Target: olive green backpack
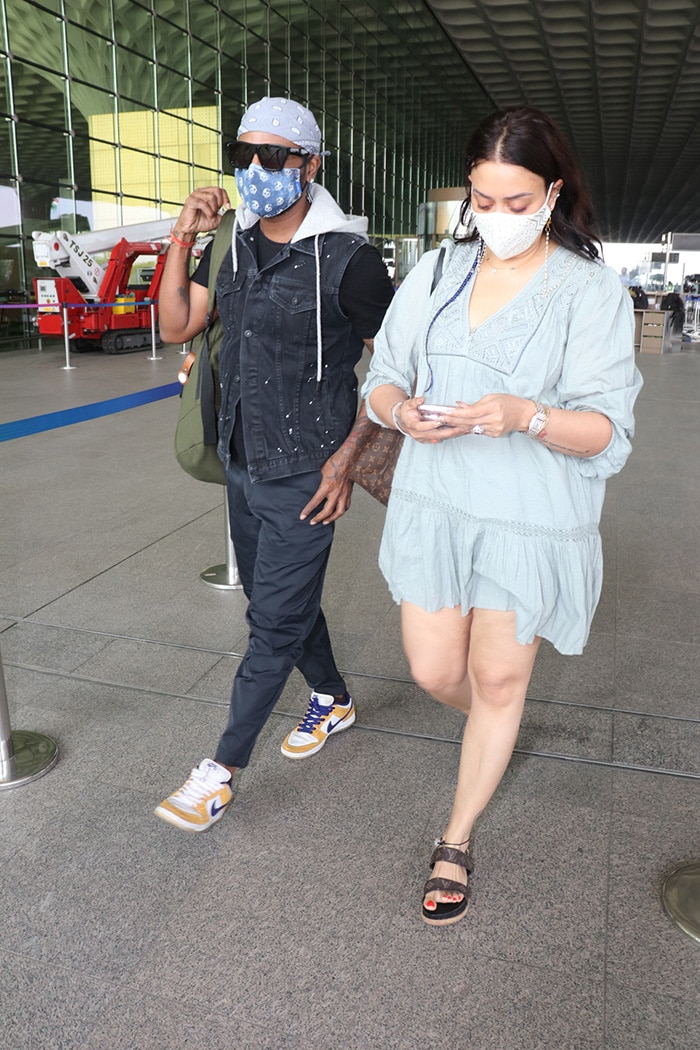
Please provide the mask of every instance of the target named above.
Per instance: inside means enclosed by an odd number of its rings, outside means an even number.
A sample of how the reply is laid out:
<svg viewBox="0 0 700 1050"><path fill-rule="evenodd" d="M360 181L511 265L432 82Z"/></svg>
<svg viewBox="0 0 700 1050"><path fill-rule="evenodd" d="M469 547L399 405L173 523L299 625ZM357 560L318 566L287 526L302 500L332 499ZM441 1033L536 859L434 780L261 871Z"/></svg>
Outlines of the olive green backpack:
<svg viewBox="0 0 700 1050"><path fill-rule="evenodd" d="M211 255L208 286L207 326L191 342L190 351L196 355L180 394L180 410L175 432L175 452L177 461L184 471L197 480L224 485L225 479L223 465L217 454L218 430L217 424L220 401L218 358L223 336L223 327L218 315L212 318L215 304L215 285L219 269L230 247L235 213L232 209L225 213L215 234Z"/></svg>

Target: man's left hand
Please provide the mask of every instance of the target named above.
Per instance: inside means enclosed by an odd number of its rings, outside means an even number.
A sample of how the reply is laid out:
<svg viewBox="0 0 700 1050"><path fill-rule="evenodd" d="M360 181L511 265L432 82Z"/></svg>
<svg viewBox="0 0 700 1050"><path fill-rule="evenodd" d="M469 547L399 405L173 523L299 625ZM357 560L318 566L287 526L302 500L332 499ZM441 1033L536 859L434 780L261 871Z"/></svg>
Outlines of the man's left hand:
<svg viewBox="0 0 700 1050"><path fill-rule="evenodd" d="M345 470L341 470L337 464L336 457L332 456L323 465L321 469L321 481L314 495L301 512L300 517L304 521L312 511L317 510L309 524L329 524L340 518L350 508L353 483Z"/></svg>

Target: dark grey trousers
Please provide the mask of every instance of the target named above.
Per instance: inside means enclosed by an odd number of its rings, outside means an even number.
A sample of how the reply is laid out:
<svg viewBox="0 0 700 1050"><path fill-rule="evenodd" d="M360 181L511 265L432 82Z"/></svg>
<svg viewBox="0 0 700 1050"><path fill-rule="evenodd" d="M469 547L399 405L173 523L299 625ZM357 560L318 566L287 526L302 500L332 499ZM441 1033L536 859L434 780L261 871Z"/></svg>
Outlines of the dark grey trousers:
<svg viewBox="0 0 700 1050"><path fill-rule="evenodd" d="M334 695L344 694L347 687L336 666L326 622L321 607L321 595L334 532L334 525L313 525L299 519L300 512L317 489L321 475L318 471L252 484L246 470L231 461L226 470L231 531L240 579L249 602L246 615L249 628L249 645L233 682L228 722L214 757L223 764L246 767L256 740L280 696L292 670L296 665L313 691Z"/></svg>

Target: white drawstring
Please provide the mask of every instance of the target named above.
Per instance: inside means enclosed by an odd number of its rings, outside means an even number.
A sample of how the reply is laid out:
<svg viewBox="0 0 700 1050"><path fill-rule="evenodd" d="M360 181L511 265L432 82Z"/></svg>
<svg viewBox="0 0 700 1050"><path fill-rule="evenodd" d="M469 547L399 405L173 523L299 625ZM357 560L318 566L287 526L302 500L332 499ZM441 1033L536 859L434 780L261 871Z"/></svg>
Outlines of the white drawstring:
<svg viewBox="0 0 700 1050"><path fill-rule="evenodd" d="M236 236L237 230L238 216L236 212L232 232L232 249L233 271L234 278L236 277L238 260L237 253Z"/></svg>
<svg viewBox="0 0 700 1050"><path fill-rule="evenodd" d="M314 238L314 248L316 271L315 277L316 281L316 323L317 345L317 384L320 384L322 379L322 334L321 311L321 294L320 261L319 242L320 234L316 234Z"/></svg>

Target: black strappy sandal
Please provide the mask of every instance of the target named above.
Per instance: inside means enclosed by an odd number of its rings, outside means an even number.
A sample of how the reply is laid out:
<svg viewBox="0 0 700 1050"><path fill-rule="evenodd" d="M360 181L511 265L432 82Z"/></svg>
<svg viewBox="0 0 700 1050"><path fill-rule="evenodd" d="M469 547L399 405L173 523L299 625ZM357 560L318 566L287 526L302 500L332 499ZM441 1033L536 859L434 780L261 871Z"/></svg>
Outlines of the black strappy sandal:
<svg viewBox="0 0 700 1050"><path fill-rule="evenodd" d="M430 863L431 870L438 861L450 863L463 867L467 873L467 881L463 883L442 877L431 878L426 882L423 892L423 899L429 893L436 890L449 891L464 894L460 902L435 902L436 906L433 910L427 909L424 902L422 908L422 918L427 924L441 926L452 924L462 918L467 912L471 897L470 877L473 873L474 867L468 848L468 843L456 845L447 843L438 839ZM466 849L460 850L460 845L467 845Z"/></svg>

